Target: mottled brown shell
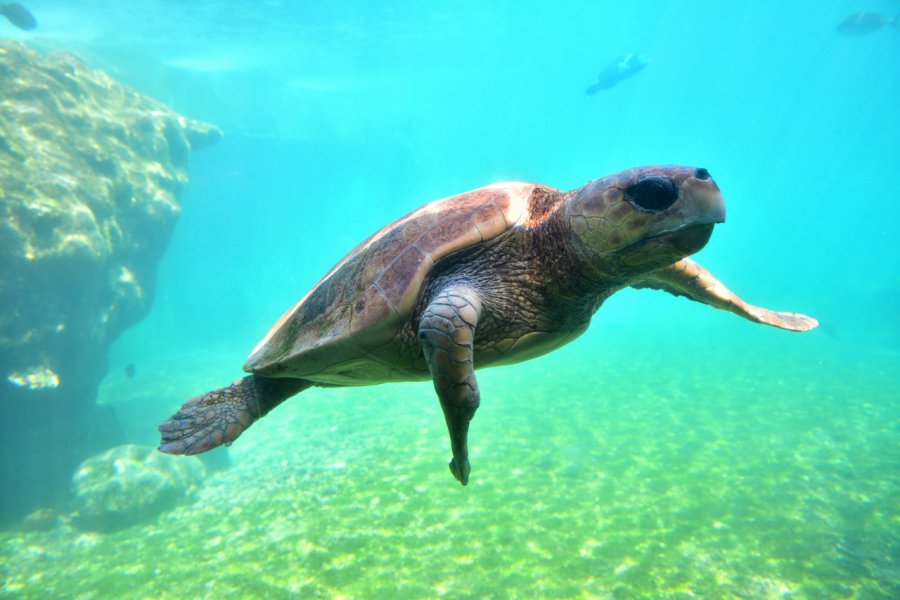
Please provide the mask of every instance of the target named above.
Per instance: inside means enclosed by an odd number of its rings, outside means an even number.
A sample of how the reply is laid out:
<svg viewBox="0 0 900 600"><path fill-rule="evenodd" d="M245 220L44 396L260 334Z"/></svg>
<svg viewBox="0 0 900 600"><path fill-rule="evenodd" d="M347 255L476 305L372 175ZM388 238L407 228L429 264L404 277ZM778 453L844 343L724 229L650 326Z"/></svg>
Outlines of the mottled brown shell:
<svg viewBox="0 0 900 600"><path fill-rule="evenodd" d="M524 183L502 183L432 202L386 226L355 248L333 268L293 307L283 315L254 350L244 366L245 371L268 375L310 376L346 364L347 368L371 351L390 342L413 309L427 274L441 259L455 252L498 236L514 225L527 221L531 196L537 185Z"/></svg>

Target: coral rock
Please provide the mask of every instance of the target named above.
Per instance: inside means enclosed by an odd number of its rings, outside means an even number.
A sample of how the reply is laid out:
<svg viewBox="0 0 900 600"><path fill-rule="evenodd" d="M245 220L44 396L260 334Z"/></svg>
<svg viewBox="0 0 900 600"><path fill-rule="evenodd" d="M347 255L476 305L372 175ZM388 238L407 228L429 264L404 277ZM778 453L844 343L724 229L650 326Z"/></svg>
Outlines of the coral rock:
<svg viewBox="0 0 900 600"><path fill-rule="evenodd" d="M111 531L150 520L187 497L200 486L205 475L205 468L198 458L192 457L182 460L157 452L155 448L128 444L116 447L84 461L73 476L72 485L78 511L72 521L81 528L102 531Z"/></svg>
<svg viewBox="0 0 900 600"><path fill-rule="evenodd" d="M0 514L10 514L8 502L20 503L34 492L32 507L48 501L46 490L25 489L55 484L64 491L68 474L82 456L118 442L84 426L103 422L95 403L96 389L106 370L108 346L123 330L146 316L152 301L156 269L180 211L179 194L186 183L191 149L216 142L222 134L216 127L192 121L66 54L42 55L16 42L0 41L0 307L0 394L7 410L0 426L5 462L0 468L0 482L23 491L15 498L0 499ZM42 479L24 477L27 472L41 472ZM20 506L17 510L25 515L29 506ZM116 429L104 423L102 432Z"/></svg>

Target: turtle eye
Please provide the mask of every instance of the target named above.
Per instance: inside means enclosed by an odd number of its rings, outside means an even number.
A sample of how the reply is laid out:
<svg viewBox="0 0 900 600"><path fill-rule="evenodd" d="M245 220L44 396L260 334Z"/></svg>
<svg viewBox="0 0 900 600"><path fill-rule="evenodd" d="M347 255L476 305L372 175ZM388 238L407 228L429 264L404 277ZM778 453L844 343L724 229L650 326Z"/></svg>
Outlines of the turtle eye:
<svg viewBox="0 0 900 600"><path fill-rule="evenodd" d="M625 195L632 204L640 210L650 212L660 212L672 206L678 200L679 190L671 179L665 176L656 175L646 177L629 186L625 190Z"/></svg>

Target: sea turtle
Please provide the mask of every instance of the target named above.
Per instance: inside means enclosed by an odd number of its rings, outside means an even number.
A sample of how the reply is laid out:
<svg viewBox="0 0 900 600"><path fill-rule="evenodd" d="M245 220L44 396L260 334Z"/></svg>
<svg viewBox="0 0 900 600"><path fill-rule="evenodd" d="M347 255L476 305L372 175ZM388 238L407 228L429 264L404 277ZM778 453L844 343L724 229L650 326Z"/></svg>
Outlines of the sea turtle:
<svg viewBox="0 0 900 600"><path fill-rule="evenodd" d="M651 166L632 169L592 181L570 193L534 183L499 183L430 203L389 224L356 247L280 318L252 352L243 367L250 376L187 401L177 413L158 427L162 435L161 451L174 454L196 454L233 441L254 422L288 398L312 386L354 386L432 379L446 420L452 447L451 473L465 486L470 476L467 442L468 427L480 401L474 368L520 362L557 349L584 333L597 309L615 292L626 287L659 289L729 311L750 320L794 331L807 331L818 322L801 314L772 311L745 303L696 262L684 258L705 246L715 225L725 220L725 205L718 187L706 169L675 166Z"/></svg>

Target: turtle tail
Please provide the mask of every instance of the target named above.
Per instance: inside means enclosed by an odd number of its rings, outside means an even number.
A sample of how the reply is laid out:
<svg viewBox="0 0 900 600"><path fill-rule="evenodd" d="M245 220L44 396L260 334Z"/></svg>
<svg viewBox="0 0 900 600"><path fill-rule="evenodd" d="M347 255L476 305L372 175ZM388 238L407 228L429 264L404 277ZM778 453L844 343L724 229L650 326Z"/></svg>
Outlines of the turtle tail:
<svg viewBox="0 0 900 600"><path fill-rule="evenodd" d="M199 454L223 444L229 445L257 420L285 400L311 386L311 382L298 379L268 378L251 374L226 387L214 390L188 400L179 411L158 426L161 437L160 451L169 454Z"/></svg>

